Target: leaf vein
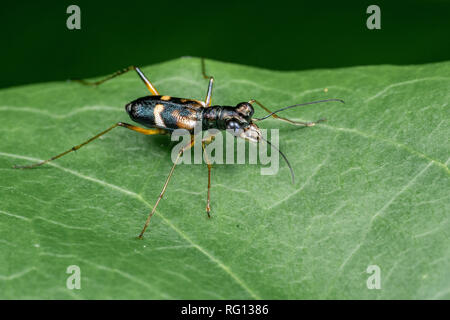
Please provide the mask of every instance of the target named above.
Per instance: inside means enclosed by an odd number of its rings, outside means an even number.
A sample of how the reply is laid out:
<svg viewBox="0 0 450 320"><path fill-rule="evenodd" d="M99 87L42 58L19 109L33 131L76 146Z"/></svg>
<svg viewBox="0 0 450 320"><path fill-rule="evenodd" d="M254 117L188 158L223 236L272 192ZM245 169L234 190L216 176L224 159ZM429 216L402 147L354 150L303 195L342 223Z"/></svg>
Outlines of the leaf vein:
<svg viewBox="0 0 450 320"><path fill-rule="evenodd" d="M423 81L429 81L450 80L450 78L446 77L427 77L425 78L424 78L409 80L392 84L389 85L374 95L366 99L365 102L367 103L374 99L375 99L381 96L386 92L393 88L401 86L415 83Z"/></svg>
<svg viewBox="0 0 450 320"><path fill-rule="evenodd" d="M164 222L181 236L194 247L219 266L223 270L234 280L248 293L255 299L261 299L255 292L248 287L246 283L235 274L230 268L217 258L215 257L202 247L194 242L181 230L174 225L171 221L158 211L156 212ZM100 184L101 185L115 190L139 200L145 204L151 209L152 207L146 200L136 193L120 187L92 177L84 175L73 170L66 168L54 163L49 163L49 165L76 176L83 179ZM40 159L34 158L15 154L0 152L0 156L22 159L33 161L43 161Z"/></svg>

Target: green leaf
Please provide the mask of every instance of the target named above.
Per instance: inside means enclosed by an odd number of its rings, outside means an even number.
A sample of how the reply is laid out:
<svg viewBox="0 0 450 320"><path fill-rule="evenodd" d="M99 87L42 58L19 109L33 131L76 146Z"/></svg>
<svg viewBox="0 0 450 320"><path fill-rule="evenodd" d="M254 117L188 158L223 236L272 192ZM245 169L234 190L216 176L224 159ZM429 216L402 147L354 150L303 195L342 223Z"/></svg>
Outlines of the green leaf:
<svg viewBox="0 0 450 320"><path fill-rule="evenodd" d="M119 121L130 121L123 108L126 103L148 93L136 75L129 73L95 88L72 82L45 83L0 90L1 137L0 149L0 298L177 299L373 299L450 299L449 192L449 138L450 62L400 67L389 65L295 72L277 72L207 60L207 71L216 77L213 104L232 105L255 97L272 110L291 104L329 98L343 98L346 104L329 103L286 110L282 116L309 121L325 118L329 120L312 128L301 129L273 119L261 122L261 128L280 128L280 147L290 160L296 173L296 184L290 184L288 167L282 161L277 175L262 176L258 165L217 165L212 169L212 218L208 219L205 212L207 177L206 165L179 165L143 241L136 238L161 189L172 164L170 155L173 144L167 136L143 136L120 127L78 151L34 170L12 170L13 164L29 164L38 159L46 159L79 143ZM207 84L200 74L200 59L183 58L143 69L161 93L174 96L203 99ZM67 269L72 264L81 268L81 290L66 289ZM378 265L381 272L381 290L367 288L368 265ZM258 109L256 117L265 113Z"/></svg>

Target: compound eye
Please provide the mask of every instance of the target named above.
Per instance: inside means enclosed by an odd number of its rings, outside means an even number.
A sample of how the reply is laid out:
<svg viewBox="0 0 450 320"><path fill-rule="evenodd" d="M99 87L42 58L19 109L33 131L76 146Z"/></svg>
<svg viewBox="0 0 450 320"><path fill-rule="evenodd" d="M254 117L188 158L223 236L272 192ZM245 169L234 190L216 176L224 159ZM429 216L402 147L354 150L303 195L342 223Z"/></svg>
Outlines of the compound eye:
<svg viewBox="0 0 450 320"><path fill-rule="evenodd" d="M130 114L132 111L133 104L131 103L129 103L125 105L125 109L128 114Z"/></svg>
<svg viewBox="0 0 450 320"><path fill-rule="evenodd" d="M227 122L227 129L233 130L235 134L236 133L241 129L241 126L239 122L232 120L231 120Z"/></svg>
<svg viewBox="0 0 450 320"><path fill-rule="evenodd" d="M253 115L254 111L254 110L251 104L246 102L241 102L243 103L239 103L236 107L236 111L241 114L245 117L250 117Z"/></svg>

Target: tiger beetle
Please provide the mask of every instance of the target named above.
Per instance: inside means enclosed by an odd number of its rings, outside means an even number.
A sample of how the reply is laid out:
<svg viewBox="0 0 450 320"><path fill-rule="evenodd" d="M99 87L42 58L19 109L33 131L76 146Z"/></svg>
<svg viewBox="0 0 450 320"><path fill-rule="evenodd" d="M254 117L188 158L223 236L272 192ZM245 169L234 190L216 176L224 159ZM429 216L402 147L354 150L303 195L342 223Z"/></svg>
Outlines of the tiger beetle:
<svg viewBox="0 0 450 320"><path fill-rule="evenodd" d="M204 59L201 59L202 76L209 81L205 101L173 97L166 95L161 95L144 74L138 67L133 66L120 70L101 80L94 82L90 82L83 80L74 80L84 85L97 86L120 75L132 70L136 71L138 75L152 95L139 98L125 105L125 109L132 120L146 127L144 128L122 122L117 123L82 143L44 161L28 165L14 166L14 168L27 169L38 167L79 149L117 127L123 127L145 135L168 134L177 129L187 129L191 135L190 143L181 148L168 175L161 191L151 211L139 236L142 239L152 217L167 188L169 182L179 159L183 153L194 145L194 129L198 121L202 126L202 131L214 128L220 130L230 130L235 137L257 143L264 141L278 151L288 165L293 181L294 177L293 169L285 155L277 148L261 136L260 128L254 123L271 117L297 126L310 127L326 119L321 119L315 122L307 122L295 121L278 116L277 113L295 107L331 101L345 102L340 99L331 99L321 100L284 107L273 112L254 99L239 103L235 106L228 106L212 105L212 94L214 78L206 75ZM208 169L207 201L206 210L208 217L210 217L210 201L211 171L212 165L205 156ZM261 118L253 118L254 111L253 104L258 106L269 114ZM213 139L215 135L211 135L201 140L203 150Z"/></svg>

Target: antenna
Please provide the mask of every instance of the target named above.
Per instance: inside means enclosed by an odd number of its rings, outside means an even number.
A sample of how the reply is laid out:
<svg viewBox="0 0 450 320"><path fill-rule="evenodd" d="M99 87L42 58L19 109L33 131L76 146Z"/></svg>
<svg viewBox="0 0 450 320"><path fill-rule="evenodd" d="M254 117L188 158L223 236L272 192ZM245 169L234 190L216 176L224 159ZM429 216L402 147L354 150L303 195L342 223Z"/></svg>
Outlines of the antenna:
<svg viewBox="0 0 450 320"><path fill-rule="evenodd" d="M328 99L324 100L321 100L315 101L299 104L284 107L269 114L261 118L254 118L255 121L260 121L265 119L279 112L292 108L300 106L302 106L314 104L326 102L336 101L338 102L345 103L343 100L339 99Z"/></svg>

